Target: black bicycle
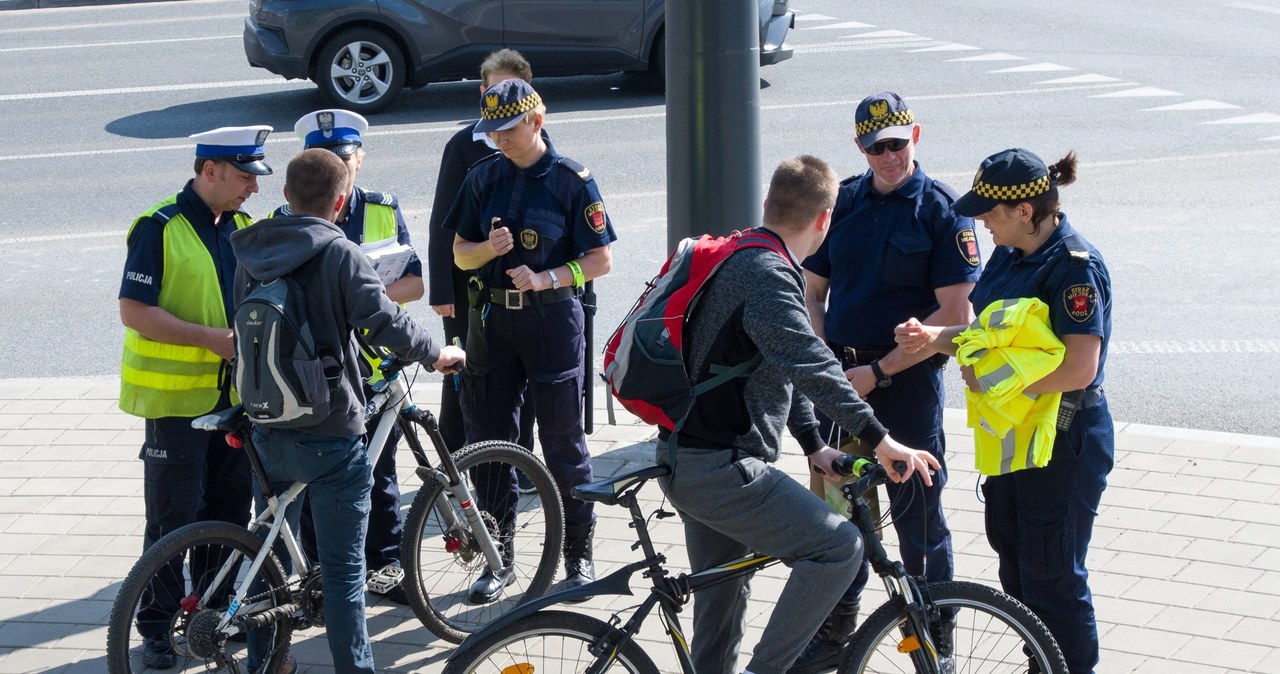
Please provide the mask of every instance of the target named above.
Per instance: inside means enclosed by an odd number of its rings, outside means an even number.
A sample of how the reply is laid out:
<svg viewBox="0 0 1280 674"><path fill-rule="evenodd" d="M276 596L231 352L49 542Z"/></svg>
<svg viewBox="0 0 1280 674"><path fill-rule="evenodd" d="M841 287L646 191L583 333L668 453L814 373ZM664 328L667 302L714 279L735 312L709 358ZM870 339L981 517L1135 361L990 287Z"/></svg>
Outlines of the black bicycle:
<svg viewBox="0 0 1280 674"><path fill-rule="evenodd" d="M455 643L526 599L543 595L556 577L564 533L562 502L552 476L541 461L519 445L503 442L480 442L449 454L432 412L413 405L402 362L387 356L379 367L385 378L373 385L374 393L366 408L369 460L373 465L393 427L398 426L418 464L416 472L422 480L406 522L402 542L403 584L414 613L435 635ZM108 670L113 674L146 671L142 647L147 638L165 638L178 657L179 671L218 670L275 674L285 662L293 630L323 626L323 596L318 565L308 558L286 519L277 515L301 497L307 485L296 482L280 494L272 491L252 440L250 421L240 406L193 421L198 429L227 432L230 445L244 448L269 506L245 528L227 522L198 522L173 531L147 549L124 580L113 605L107 635ZM479 505L512 498L510 489L501 496L479 493L473 476L480 471L527 475L534 489L518 496L514 520L500 523ZM486 569L506 574L511 583L492 601L477 604L468 597L471 583ZM430 461L423 438L434 447L437 462Z"/></svg>
<svg viewBox="0 0 1280 674"><path fill-rule="evenodd" d="M645 621L656 607L684 674L695 674L678 614L693 594L710 585L757 571L780 561L757 553L694 573L672 577L664 566L665 558L655 550L636 493L650 480L670 473L668 466L654 466L607 480L575 487L572 494L579 499L627 507L645 559L628 565L588 585L542 597L515 609L466 640L449 660L444 674L497 673L507 674L628 672L635 674L651 674L660 671L636 637ZM839 460L845 471L862 476L842 489L853 505L851 519L860 529L871 565L884 582L890 598L864 621L846 649L838 673L913 672L924 674L1007 672L1038 672L1066 674L1067 668L1055 641L1041 621L1018 601L992 588L969 582L930 583L907 574L900 562L891 561L876 534L876 525L863 494L888 480L882 466L850 456ZM628 616L616 611L607 622L580 613L547 609L551 605L603 595L631 595L630 578L638 571L653 583L648 596ZM674 516L660 507L653 515L660 519Z"/></svg>

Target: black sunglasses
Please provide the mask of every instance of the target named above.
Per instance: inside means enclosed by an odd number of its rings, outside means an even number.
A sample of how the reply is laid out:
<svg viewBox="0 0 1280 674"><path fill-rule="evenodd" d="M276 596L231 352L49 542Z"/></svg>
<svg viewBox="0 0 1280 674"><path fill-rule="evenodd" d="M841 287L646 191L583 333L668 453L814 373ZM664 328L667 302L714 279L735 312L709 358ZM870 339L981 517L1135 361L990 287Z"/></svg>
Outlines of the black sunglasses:
<svg viewBox="0 0 1280 674"><path fill-rule="evenodd" d="M905 149L910 142L910 139L888 139L890 140L879 141L864 150L869 155L878 156L882 154L887 150L897 152Z"/></svg>

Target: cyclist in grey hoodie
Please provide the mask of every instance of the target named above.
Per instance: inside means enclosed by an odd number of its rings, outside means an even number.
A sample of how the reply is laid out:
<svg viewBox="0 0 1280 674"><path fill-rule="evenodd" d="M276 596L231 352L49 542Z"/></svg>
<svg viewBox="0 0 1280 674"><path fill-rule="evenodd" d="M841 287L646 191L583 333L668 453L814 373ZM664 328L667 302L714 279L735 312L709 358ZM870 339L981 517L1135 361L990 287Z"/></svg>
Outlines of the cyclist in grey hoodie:
<svg viewBox="0 0 1280 674"><path fill-rule="evenodd" d="M395 303L391 301L358 244L351 242L333 222L344 201L347 171L340 158L325 149L310 149L298 154L288 165L284 191L293 215L266 219L236 232L230 239L239 263L236 276L236 303L242 299L252 279L269 280L290 273L304 290L305 313L319 351L342 361L344 374L331 392L331 414L319 423L300 429L257 427L253 438L273 488L282 490L294 481L308 482L326 598L324 612L334 668L339 672L375 672L364 616L364 547L372 481L371 468L360 437L365 433L359 354L351 331L361 327L370 343L391 349L402 360L422 362L443 372L453 372L464 363L465 355L458 347L440 346ZM295 528L299 514L295 503L287 514Z"/></svg>

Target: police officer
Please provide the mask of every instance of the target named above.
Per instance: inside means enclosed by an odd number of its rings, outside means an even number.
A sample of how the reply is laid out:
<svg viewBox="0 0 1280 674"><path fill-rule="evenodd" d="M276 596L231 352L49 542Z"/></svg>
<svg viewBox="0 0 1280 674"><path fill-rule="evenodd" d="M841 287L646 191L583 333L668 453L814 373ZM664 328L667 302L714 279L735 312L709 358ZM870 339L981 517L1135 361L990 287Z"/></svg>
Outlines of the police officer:
<svg viewBox="0 0 1280 674"><path fill-rule="evenodd" d="M225 444L224 434L192 429L191 419L229 407L234 402L228 364L233 355L232 331L229 326L236 261L229 240L231 233L254 222L239 207L258 190L257 176L272 174L263 151L271 126L224 127L191 136L196 142L194 176L180 192L152 206L131 225L127 237L127 254L119 296L119 313L125 329L119 407L126 413L146 419L143 448L145 517L144 550L176 528L197 521L214 519L247 526L251 493L248 461L242 452ZM158 670L173 667L177 660L167 634L184 589L157 579L136 619L144 640L143 663Z"/></svg>
<svg viewBox="0 0 1280 674"><path fill-rule="evenodd" d="M1014 147L984 159L970 191L955 203L955 211L982 220L997 247L971 295L974 307L983 308L998 300L1036 297L1049 306L1051 326L1067 350L1058 369L1024 389L1027 394L1062 392L1064 408L1048 465L985 478L984 484L986 535L998 557L1002 589L1035 611L1057 640L1072 674L1090 674L1099 661L1099 642L1085 558L1100 500L1114 461L1114 428L1102 387L1111 327L1112 303L1109 272L1099 252L1075 230L1059 207L1058 187L1074 183L1078 165L1073 152L1049 167L1031 151ZM951 340L967 326L931 327L913 319L897 328L897 341L908 352L925 349L954 355L957 347ZM980 391L970 366L960 369L971 389ZM1046 555L1046 548L1061 552Z"/></svg>
<svg viewBox="0 0 1280 674"><path fill-rule="evenodd" d="M497 82L481 95L481 117L475 130L488 134L501 153L472 167L444 223L444 229L455 232L454 255L459 268L477 270L467 346L470 358L462 389L467 442L516 439L519 402L525 393L534 397L541 448L564 501L566 586L574 587L594 580L591 543L594 518L591 504L569 497L570 487L593 480L582 422L584 315L578 292L588 280L609 273L612 261L610 243L616 239L597 187L587 168L563 156L541 135L546 109L538 93L522 78ZM479 603L492 601L513 578L510 565L496 574L487 570L472 586L470 600ZM515 503L512 474L494 477L509 496L497 504L484 504L503 528L512 526Z"/></svg>
<svg viewBox="0 0 1280 674"><path fill-rule="evenodd" d="M477 120L454 134L446 144L441 159L430 220L430 237L428 249L428 298L433 311L443 319L444 332L447 343L465 339L467 330L467 282L473 273L457 268L453 254L454 233L443 230L442 225L469 169L478 162L496 153L497 148L485 133L476 131ZM481 92L498 82L509 79L520 79L531 83L532 71L530 64L517 50L503 49L489 54L480 66ZM439 418L440 431L450 451L459 450L466 442L459 399L460 383L458 377L444 377ZM532 452L534 416L532 396L526 398L521 408L518 444Z"/></svg>
<svg viewBox="0 0 1280 674"><path fill-rule="evenodd" d="M349 240L362 244L371 244L392 239L403 245L413 245L397 199L393 194L368 191L354 184L364 159L363 136L368 130L368 121L359 114L339 109L312 111L295 122L295 135L304 142L305 149L319 148L329 150L342 160L347 169L346 199L335 221ZM393 428L375 466L368 531L365 543L366 567L369 571L368 589L401 604L408 604L400 583L404 579L399 556L403 529L400 511L400 495L395 461L396 449L401 433L398 426ZM408 263L401 277L385 286L388 298L403 305L421 298L424 290L421 262L416 257ZM303 524L304 537L311 543L310 508ZM274 215L289 215L289 206L278 208ZM382 377L375 369L369 382L375 382ZM365 399L373 394L366 382Z"/></svg>
<svg viewBox="0 0 1280 674"><path fill-rule="evenodd" d="M842 181L828 239L806 262L806 300L815 329L834 349L856 391L871 405L877 419L904 445L931 452L943 466L928 489L918 480L887 486L902 559L909 574L926 575L931 582L949 580L954 570L951 537L939 499L946 481L945 438L942 427L944 356L926 359L927 353L909 354L894 346L894 327L910 316L923 316L948 324L967 322L973 317L968 295L979 273L979 257L972 219L958 215L951 207L957 196L951 188L927 176L914 157L921 130L913 112L897 93L881 92L863 99L855 110L856 144L871 170ZM858 597L870 574L865 561L856 579L790 671L805 674L832 669L838 664L841 645L851 636L857 623ZM950 635L945 629L938 636L942 646Z"/></svg>

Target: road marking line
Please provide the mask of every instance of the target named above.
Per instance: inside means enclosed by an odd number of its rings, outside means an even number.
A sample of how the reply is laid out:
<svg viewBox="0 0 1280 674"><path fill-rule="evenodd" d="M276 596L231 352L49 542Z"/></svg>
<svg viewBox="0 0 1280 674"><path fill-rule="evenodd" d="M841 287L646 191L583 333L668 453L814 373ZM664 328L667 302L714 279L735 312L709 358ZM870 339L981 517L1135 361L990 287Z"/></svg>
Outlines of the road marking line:
<svg viewBox="0 0 1280 674"><path fill-rule="evenodd" d="M1090 98L1144 97L1160 97L1181 96L1182 94L1176 92L1153 87L1137 87L1137 88L1100 94L1092 96Z"/></svg>
<svg viewBox="0 0 1280 674"><path fill-rule="evenodd" d="M144 45L168 43L174 43L234 39L239 39L243 36L238 35L162 39L98 43L28 47L0 48L0 53L65 49L91 48Z"/></svg>
<svg viewBox="0 0 1280 674"><path fill-rule="evenodd" d="M951 59L949 59L944 62L974 62L1025 60L1025 57L999 52L985 54Z"/></svg>
<svg viewBox="0 0 1280 674"><path fill-rule="evenodd" d="M214 89L290 85L294 88L311 85L306 81L293 81L280 78L268 79L165 85L86 90L0 95L0 101L16 101L110 95Z"/></svg>
<svg viewBox="0 0 1280 674"><path fill-rule="evenodd" d="M797 12L795 18L796 21L817 21L821 20L826 21L836 20L836 17L827 16L822 14Z"/></svg>
<svg viewBox="0 0 1280 674"><path fill-rule="evenodd" d="M1199 100L1150 108L1148 108L1143 111L1184 111L1207 110L1236 109L1241 107L1233 104L1207 99Z"/></svg>
<svg viewBox="0 0 1280 674"><path fill-rule="evenodd" d="M796 47L795 51L808 54L817 53L831 53L876 50L899 49L933 42L932 38L915 38L913 39L901 39L852 44L844 43L815 45L803 48Z"/></svg>
<svg viewBox="0 0 1280 674"><path fill-rule="evenodd" d="M857 34L853 35L845 36L841 39L885 38L896 38L917 37L917 34L899 30L894 30L890 29Z"/></svg>
<svg viewBox="0 0 1280 674"><path fill-rule="evenodd" d="M1258 5L1250 3L1241 3L1229 3L1225 6L1236 8L1275 14L1280 14L1280 7L1267 6L1263 5Z"/></svg>
<svg viewBox="0 0 1280 674"><path fill-rule="evenodd" d="M1047 62L1040 62L1042 63L1031 64L988 71L990 73L1015 73L1038 72L1070 71L1075 69L1071 67Z"/></svg>
<svg viewBox="0 0 1280 674"><path fill-rule="evenodd" d="M1149 354L1199 354L1222 353L1244 353L1248 354L1280 352L1280 340L1268 339L1246 339L1244 340L1164 340L1114 341L1107 346L1110 353Z"/></svg>
<svg viewBox="0 0 1280 674"><path fill-rule="evenodd" d="M96 30L109 27L126 27L172 23L180 23L188 27L195 21L231 19L244 19L245 15L241 13L192 17L188 16L177 16L169 18L143 19L129 21L62 25L48 25L19 28L12 28L0 29L0 35L19 33L48 32L67 30L92 29ZM41 12L54 11L42 9Z"/></svg>
<svg viewBox="0 0 1280 674"><path fill-rule="evenodd" d="M813 26L797 29L806 31L811 30L845 29L872 28L877 27L873 25L855 21L849 21L833 24L828 24L817 26Z"/></svg>
<svg viewBox="0 0 1280 674"><path fill-rule="evenodd" d="M1280 141L1280 135L1276 135L1278 136L1274 136L1266 138L1260 139L1263 141Z"/></svg>
<svg viewBox="0 0 1280 674"><path fill-rule="evenodd" d="M950 43L941 45L919 49L909 50L913 52L931 52L954 51L967 51L978 50L978 47L955 43Z"/></svg>
<svg viewBox="0 0 1280 674"><path fill-rule="evenodd" d="M1090 83L1113 82L1119 82L1124 81L1119 78L1112 77L1094 73L1081 75L1070 76L1037 82L1035 84L1077 84Z"/></svg>
<svg viewBox="0 0 1280 674"><path fill-rule="evenodd" d="M1280 123L1280 115L1268 112L1251 114L1218 120L1203 122L1200 124L1269 124Z"/></svg>

